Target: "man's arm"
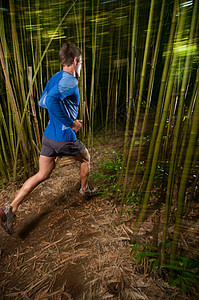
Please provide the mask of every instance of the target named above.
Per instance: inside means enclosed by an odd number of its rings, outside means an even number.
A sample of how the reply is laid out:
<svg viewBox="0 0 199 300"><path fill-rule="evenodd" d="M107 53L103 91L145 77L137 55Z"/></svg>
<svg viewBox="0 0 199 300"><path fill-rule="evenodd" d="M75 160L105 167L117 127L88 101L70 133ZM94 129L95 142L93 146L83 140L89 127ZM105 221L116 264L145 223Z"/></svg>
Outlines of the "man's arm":
<svg viewBox="0 0 199 300"><path fill-rule="evenodd" d="M66 113L61 103L60 102L60 92L58 91L56 86L49 91L45 100L45 104L50 113L55 117L63 124L67 127L71 127L73 123L73 121Z"/></svg>

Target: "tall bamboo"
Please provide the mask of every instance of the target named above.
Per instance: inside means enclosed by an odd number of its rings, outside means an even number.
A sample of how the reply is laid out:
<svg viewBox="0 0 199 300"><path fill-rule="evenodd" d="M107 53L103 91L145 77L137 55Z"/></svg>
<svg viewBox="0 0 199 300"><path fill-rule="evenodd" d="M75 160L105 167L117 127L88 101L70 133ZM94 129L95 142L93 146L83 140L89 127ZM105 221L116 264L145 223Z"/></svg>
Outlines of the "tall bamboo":
<svg viewBox="0 0 199 300"><path fill-rule="evenodd" d="M30 94L30 100L32 112L34 125L36 136L39 147L40 149L41 147L41 143L39 129L37 117L36 112L35 104L33 96L33 89ZM28 78L29 84L31 87L32 79L32 67L28 67Z"/></svg>
<svg viewBox="0 0 199 300"><path fill-rule="evenodd" d="M187 133L190 128L191 122L191 118L193 113L194 103L195 105L195 100L197 95L197 91L199 82L199 69L196 76L196 79L193 90L192 96L189 107L187 115L185 120L185 124L183 128L183 137L182 144L180 149L180 153L178 161L177 168L180 169L185 151L186 142L187 138Z"/></svg>
<svg viewBox="0 0 199 300"><path fill-rule="evenodd" d="M12 126L12 121L13 117L11 111L11 102L9 93L7 87L6 89L6 94L8 101L7 111L8 117L8 128L4 126L5 132L7 133L6 138L7 136L7 143L10 150L10 155L12 163L13 162L14 156L14 149L15 149L14 145L14 141L12 131L13 133ZM4 20L3 13L4 12L0 11L0 24L1 22L0 31L0 39L2 47L2 51L4 55L5 67L6 70L10 69L9 68L9 64L8 60L10 55L6 39L5 29L4 24ZM9 78L9 74L7 70L8 80ZM1 6L2 6L1 0L0 2Z"/></svg>
<svg viewBox="0 0 199 300"><path fill-rule="evenodd" d="M148 90L147 99L144 117L143 121L142 126L140 137L140 141L138 155L136 165L130 187L129 186L129 191L127 195L127 197L129 196L132 191L132 190L137 173L138 168L140 161L142 146L142 142L144 135L148 115L150 106L154 80L159 50L161 38L163 23L164 13L166 0L163 0L161 9L160 20L158 28L157 40L156 41L155 51L153 56L152 65L150 73Z"/></svg>
<svg viewBox="0 0 199 300"><path fill-rule="evenodd" d="M155 4L155 0L152 0L151 2L149 18L148 25L146 41L142 69L140 81L140 85L138 101L137 106L135 121L134 125L133 134L131 141L128 157L126 168L125 177L124 187L123 194L123 198L124 198L126 194L126 190L127 180L129 169L131 158L133 148L137 131L138 121L139 121L141 105L145 79L146 74L147 60L149 51L149 47L151 35L153 19L153 16Z"/></svg>
<svg viewBox="0 0 199 300"><path fill-rule="evenodd" d="M139 213L136 225L134 232L134 237L136 236L142 223L144 217L147 209L148 201L150 197L154 179L156 171L162 138L163 133L170 103L174 80L175 78L175 72L177 60L178 57L177 52L174 52L173 57L172 64L170 70L170 74L168 82L168 86L163 110L162 115L161 124L160 122L157 138L154 149L153 160L152 159L151 169L143 201L142 206ZM185 19L185 13L184 13L180 15L179 23L176 40L177 44L181 40ZM185 10L185 8L182 9Z"/></svg>
<svg viewBox="0 0 199 300"><path fill-rule="evenodd" d="M10 164L10 160L8 156L8 152L6 148L7 148L7 143L9 147L10 146L9 141L9 136L8 132L4 115L2 110L1 103L0 106L0 130L1 134L0 135L1 145L0 149L2 150L2 161L4 161L6 166L5 171L6 175L7 174L6 178L9 178L10 176L9 171L11 168ZM10 153L11 152L11 149L8 148ZM3 135L3 131L4 129L4 133ZM6 140L5 138L6 136Z"/></svg>
<svg viewBox="0 0 199 300"><path fill-rule="evenodd" d="M88 109L87 94L86 73L86 0L84 0L84 22L83 39L83 62L84 80L84 98L83 113L84 119L83 117L84 135L85 137L86 131L86 115L87 117L89 125L90 123L90 118Z"/></svg>
<svg viewBox="0 0 199 300"><path fill-rule="evenodd" d="M191 53L190 46L192 45L195 32L195 28L197 15L197 1L195 1L193 12L189 38L186 56L186 60L185 64L184 73L181 89L180 93L180 97L179 101L177 118L176 123L173 142L171 158L169 166L169 172L167 188L166 197L166 202L165 217L163 231L162 256L163 255L164 257L165 251L166 233L167 225L169 214L169 210L173 196L172 189L175 172L174 167L175 169L176 161L177 147L179 140L178 140L182 118L182 114L184 101L187 85L188 79L191 69L190 63L191 61ZM186 16L186 12L185 10L181 13L183 14L183 12Z"/></svg>
<svg viewBox="0 0 199 300"><path fill-rule="evenodd" d="M172 53L174 40L174 36L176 24L176 20L177 10L179 0L175 0L173 8L173 12L171 25L170 32L166 54L166 57L162 74L161 82L158 99L156 111L155 120L153 126L153 130L149 149L146 162L146 166L143 178L139 188L139 191L145 191L149 177L154 150L156 140L160 122L161 116L161 112L164 99L165 89L166 86L169 67Z"/></svg>
<svg viewBox="0 0 199 300"><path fill-rule="evenodd" d="M105 129L105 137L106 137L108 125L109 110L110 104L111 90L110 92L111 84L111 74L112 62L113 56L112 58L113 42L113 27L111 23L110 30L110 37L109 42L110 40L109 57L109 62L108 77L107 94L107 99L106 112Z"/></svg>
<svg viewBox="0 0 199 300"><path fill-rule="evenodd" d="M4 137L3 142L4 144L6 140L6 142L7 146L9 150L9 154L10 156L9 161L7 157L7 152L5 153L4 154L5 159L7 163L11 166L10 163L14 162L13 161L13 157L12 144L10 142L10 138L8 129L5 118L2 108L1 103L0 106L0 122L2 122L2 126L4 131ZM1 136L3 137L2 133ZM6 139L5 138L6 136Z"/></svg>
<svg viewBox="0 0 199 300"><path fill-rule="evenodd" d="M127 116L125 132L124 147L123 153L123 157L121 169L118 184L118 189L116 193L116 200L117 202L119 196L124 172L125 164L126 166L127 149L127 145L129 133L129 127L130 121L131 109L133 100L133 96L135 77L135 71L136 65L135 61L137 33L138 13L138 0L136 0L135 3L133 18L133 30L132 34L131 51L131 57L130 74L129 93L129 99ZM122 200L121 205L122 206L123 205L123 201Z"/></svg>
<svg viewBox="0 0 199 300"><path fill-rule="evenodd" d="M189 177L194 153L198 135L199 131L199 88L198 90L197 97L194 110L193 119L188 147L187 150L184 164L183 169L180 185L178 195L177 209L175 226L174 231L172 244L170 258L170 262L171 264L175 264L175 260L178 241L180 233L182 220L182 216L184 208L185 193Z"/></svg>
<svg viewBox="0 0 199 300"><path fill-rule="evenodd" d="M120 73L120 61L121 43L121 25L122 7L123 3L122 0L121 0L120 9L119 27L117 48L116 68L116 74L115 91L114 108L114 131L116 131L117 127L117 109L118 105L119 91L119 82L121 74Z"/></svg>
<svg viewBox="0 0 199 300"><path fill-rule="evenodd" d="M20 133L20 139L18 140L21 140L24 152L27 153L27 149L25 145L24 138L24 136L22 132L21 134L20 121L20 120L16 103L13 92L12 88L8 75L5 64L5 62L1 45L1 41L0 44L0 59L1 63L5 78L7 87L8 89L9 94L13 109L16 123L17 128L19 135Z"/></svg>

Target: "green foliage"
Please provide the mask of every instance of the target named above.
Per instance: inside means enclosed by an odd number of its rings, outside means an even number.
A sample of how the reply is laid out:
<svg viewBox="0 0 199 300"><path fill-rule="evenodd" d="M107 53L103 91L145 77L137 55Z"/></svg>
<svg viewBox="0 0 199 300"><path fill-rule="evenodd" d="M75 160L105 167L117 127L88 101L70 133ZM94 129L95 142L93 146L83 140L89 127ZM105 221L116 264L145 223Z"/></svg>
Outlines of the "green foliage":
<svg viewBox="0 0 199 300"><path fill-rule="evenodd" d="M125 202L126 204L126 208L123 210L126 211L129 216L134 214L136 209L139 205L141 200L141 196L142 194L140 192L136 193L133 191L130 196L127 197Z"/></svg>
<svg viewBox="0 0 199 300"><path fill-rule="evenodd" d="M138 193L132 192L130 196L128 197L127 197L126 201L127 199L127 204L132 204L137 206L137 204L138 206L141 200L141 195L142 195L139 191Z"/></svg>
<svg viewBox="0 0 199 300"><path fill-rule="evenodd" d="M155 247L147 244L140 244L138 241L135 246L131 245L130 248L133 252L133 256L138 264L143 264L145 261L147 257L152 264L154 269L154 263L155 265L155 266L159 264L160 253L158 253L158 248Z"/></svg>
<svg viewBox="0 0 199 300"><path fill-rule="evenodd" d="M114 151L105 151L105 153L110 153L112 155L111 159L109 158L104 161L102 161L98 163L100 167L101 166L105 171L112 173L111 172L117 171L121 169L122 157L122 155L121 154Z"/></svg>
<svg viewBox="0 0 199 300"><path fill-rule="evenodd" d="M175 265L167 264L161 264L161 254L158 248L147 244L141 244L137 241L136 245L131 245L130 248L132 251L132 255L136 261L137 264L145 264L146 261L148 261L150 270L153 271L155 270L168 281L171 286L178 286L186 293L193 294L193 287L199 285L199 260L191 258L180 256L176 256ZM170 243L166 243L166 248L170 247ZM167 253L165 256L165 260L169 259Z"/></svg>
<svg viewBox="0 0 199 300"><path fill-rule="evenodd" d="M106 151L105 153L112 157L110 157L102 161L98 162L99 167L101 168L95 172L91 175L91 180L99 183L98 185L100 189L104 194L108 195L111 193L116 192L118 188L118 184L117 182L119 175L119 171L121 168L122 160L122 156L121 154L114 151Z"/></svg>
<svg viewBox="0 0 199 300"><path fill-rule="evenodd" d="M145 143L149 142L151 139L152 138L148 135L146 136L141 139L137 139L134 144L136 146L141 145L139 144L144 145L145 145Z"/></svg>

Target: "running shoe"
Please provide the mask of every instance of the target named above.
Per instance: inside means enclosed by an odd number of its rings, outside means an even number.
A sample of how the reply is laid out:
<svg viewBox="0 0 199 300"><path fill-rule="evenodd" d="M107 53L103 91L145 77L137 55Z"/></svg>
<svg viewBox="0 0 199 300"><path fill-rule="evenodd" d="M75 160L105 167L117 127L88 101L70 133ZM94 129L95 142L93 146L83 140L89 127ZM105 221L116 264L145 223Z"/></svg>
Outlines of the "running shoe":
<svg viewBox="0 0 199 300"><path fill-rule="evenodd" d="M80 189L79 194L80 192L81 196L87 196L85 197L90 196L97 194L98 190L98 188L97 187L87 186L89 187L85 190Z"/></svg>
<svg viewBox="0 0 199 300"><path fill-rule="evenodd" d="M1 209L0 210L0 221L1 225L8 234L12 235L14 231L13 226L15 223L16 215L12 212L12 208L9 204L8 206Z"/></svg>

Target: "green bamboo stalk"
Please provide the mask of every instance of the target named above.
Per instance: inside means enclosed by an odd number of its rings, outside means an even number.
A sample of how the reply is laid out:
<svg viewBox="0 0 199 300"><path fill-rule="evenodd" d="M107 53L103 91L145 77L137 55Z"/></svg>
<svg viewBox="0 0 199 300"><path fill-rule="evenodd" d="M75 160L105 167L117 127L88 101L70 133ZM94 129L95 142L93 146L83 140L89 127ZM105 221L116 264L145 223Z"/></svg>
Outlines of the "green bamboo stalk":
<svg viewBox="0 0 199 300"><path fill-rule="evenodd" d="M191 193L189 197L189 199L184 208L184 213L186 208L186 213L188 213L190 209L190 206L191 202L193 199L195 195L195 191L196 192L199 180L199 171L198 171L193 184L192 186ZM199 156L199 146L198 146L195 152L196 154L196 160L197 158L196 162L198 160ZM193 165L192 166L193 168Z"/></svg>
<svg viewBox="0 0 199 300"><path fill-rule="evenodd" d="M41 148L41 144L39 128L38 123L36 112L35 104L33 96L33 89L30 94L30 100L32 112L33 117L34 127L36 134L37 141L39 146L39 148ZM28 67L29 74L28 75L29 86L31 86L32 80L32 67Z"/></svg>
<svg viewBox="0 0 199 300"><path fill-rule="evenodd" d="M128 35L127 52L127 59L126 76L126 117L128 113L129 101L129 82L130 76L129 77L130 72L129 74L130 66L130 56L129 58L131 47L131 43L132 45L131 38L131 19L132 7L130 4L129 15L129 20L128 31Z"/></svg>
<svg viewBox="0 0 199 300"><path fill-rule="evenodd" d="M183 155L185 151L186 142L187 138L187 134L190 127L190 123L193 111L194 103L197 95L197 91L199 82L199 70L198 70L195 83L194 86L193 92L191 100L188 111L187 116L185 120L185 124L183 130L183 139L182 144L180 149L180 153L177 166L177 169L180 169L181 165L182 165Z"/></svg>
<svg viewBox="0 0 199 300"><path fill-rule="evenodd" d="M121 0L120 9L119 29L118 36L117 54L116 65L116 76L115 91L115 95L114 112L114 131L118 130L117 129L117 110L119 94L119 81L121 77L120 76L120 59L121 45L120 40L121 42L121 23L122 9L123 1Z"/></svg>
<svg viewBox="0 0 199 300"><path fill-rule="evenodd" d="M13 131L13 120L15 120L15 116L13 116L14 112L13 111L11 102L8 90L7 91L8 108L8 113L7 111L8 116L8 120L9 134L9 138L10 144L12 148L11 154L12 158L12 162L14 162L15 156L15 141Z"/></svg>
<svg viewBox="0 0 199 300"><path fill-rule="evenodd" d="M170 32L167 49L166 53L166 57L163 71L161 81L160 89L158 99L156 112L152 135L149 149L147 157L147 160L146 167L142 181L141 185L140 183L139 191L145 191L146 189L147 184L151 168L151 164L153 156L155 144L159 127L161 112L162 106L167 80L167 78L172 51L173 49L174 37L176 22L177 9L179 0L175 0L175 2L173 8L172 22L171 25Z"/></svg>
<svg viewBox="0 0 199 300"><path fill-rule="evenodd" d="M1 128L3 127L5 131L5 120L4 115L2 111L1 104L0 106L0 127L1 135L0 133L1 147L2 153L1 158L2 156L2 161L6 162L5 163L6 168L5 168L8 174L8 178L9 176L9 172L7 167L10 166L10 161L7 154L8 154L6 150L7 150L5 144L5 138L4 138L6 134L6 137L8 137L8 133L6 131L4 136L3 132L2 134L2 130Z"/></svg>
<svg viewBox="0 0 199 300"><path fill-rule="evenodd" d="M24 84L25 81L23 69L21 60L21 56L20 52L19 45L18 37L16 28L15 15L13 0L9 0L10 12L11 12L10 17L11 15L11 25L12 39L13 43L14 55L16 58L16 68L15 72L17 73L18 71L19 75L19 86L18 90L21 91L21 95L23 104L24 105L26 100L26 96ZM30 117L27 113L25 116L25 118L26 122L24 127L24 131L25 133L25 128L27 128L27 131L30 139L32 142L33 136L32 138L32 133L30 124ZM28 145L27 134L24 133L24 140L27 149ZM30 153L28 152L24 153L31 159L34 152L35 152L34 148L30 158Z"/></svg>
<svg viewBox="0 0 199 300"><path fill-rule="evenodd" d="M21 1L20 6L20 17L18 21L19 21L20 32L21 52L21 56L22 66L25 75L27 74L25 70L26 70L26 66L28 65L27 50L26 45L25 47L24 43L27 39L26 33L25 18L24 12L23 9L23 4ZM26 92L27 92L27 88L26 81L24 84Z"/></svg>
<svg viewBox="0 0 199 300"><path fill-rule="evenodd" d="M37 56L37 60L40 61L41 57L42 50L41 49L41 34L40 19L40 15L38 12L37 16L36 21L37 19L37 35L38 47ZM39 82L40 84L37 88L37 81L36 84L36 90L38 90L38 94L42 94L41 93L43 90L43 82L42 67L40 67L40 75ZM39 11L40 7L40 3L39 0L35 0L35 6L37 11Z"/></svg>
<svg viewBox="0 0 199 300"><path fill-rule="evenodd" d="M9 130L13 128L12 127L11 122L13 118L10 109L10 102L11 102L8 90L6 85L6 93L8 101L8 109L7 113L8 117L9 131L8 129L4 119L2 107L0 107L1 111L0 115L2 116L3 125L5 132L7 140L8 148L9 146L11 162L13 162L14 156L14 144L13 135L11 134L12 130ZM4 12L0 11L0 24L1 22L0 31L0 38L2 45L2 50L4 54L5 67L7 71L8 69L9 69L8 64L8 59L10 55L5 35L4 20L3 13ZM0 1L0 5L2 6L2 1ZM7 72L8 76L9 79L9 73Z"/></svg>
<svg viewBox="0 0 199 300"><path fill-rule="evenodd" d="M199 145L194 155L192 166L192 168L194 168L199 160Z"/></svg>
<svg viewBox="0 0 199 300"><path fill-rule="evenodd" d="M130 165L132 152L135 140L140 113L143 92L145 79L146 73L147 61L149 49L150 40L151 36L152 26L153 16L155 4L155 0L152 0L151 2L149 18L148 25L146 41L145 49L141 75L140 82L139 96L138 99L137 108L134 126L133 132L133 136L132 137L129 151L127 163L125 175L125 180L124 185L123 194L122 198L124 199L126 195L127 180L128 176L129 168Z"/></svg>
<svg viewBox="0 0 199 300"><path fill-rule="evenodd" d="M20 139L18 140L21 140L24 152L27 153L27 150L25 145L23 133L21 133L20 126L20 120L16 103L12 89L12 87L7 73L4 59L1 45L1 41L0 44L0 59L1 63L5 78L7 87L8 89L9 94L13 109L16 123L16 127L18 131L19 134L20 132Z"/></svg>
<svg viewBox="0 0 199 300"><path fill-rule="evenodd" d="M104 35L102 33L100 44L99 51L97 59L97 63L98 67L96 71L96 85L95 92L96 98L98 94L99 95L98 102L96 100L95 105L95 110L97 110L97 103L101 104L100 105L99 113L100 111L101 113L101 121L102 127L104 126L103 115L103 107L102 102L100 97L101 97L100 83L100 75L101 67L100 69L101 64L102 52L104 39ZM104 24L104 23L102 20L101 32L103 32ZM97 125L99 125L98 123Z"/></svg>
<svg viewBox="0 0 199 300"><path fill-rule="evenodd" d="M169 172L167 188L166 196L165 217L163 229L162 255L164 258L165 250L166 234L167 230L167 226L169 215L169 211L171 204L173 194L172 192L173 182L175 174L176 159L178 140L182 118L183 107L186 90L188 80L190 72L191 55L190 46L192 46L195 29L197 13L197 0L194 5L194 9L193 12L189 38L187 51L186 55L186 59L182 84L180 93L180 97L179 101L177 118L175 128L173 144L171 158L169 166ZM186 15L186 11L185 10L182 14L184 13L184 19Z"/></svg>
<svg viewBox="0 0 199 300"><path fill-rule="evenodd" d="M88 145L93 144L93 130L92 132L94 117L94 109L95 101L94 96L95 98L94 91L95 73L96 52L97 42L97 24L96 20L93 20L92 25L92 69L91 82L90 97L89 116L90 114L89 130ZM94 19L94 0L92 0L92 16ZM97 11L98 13L99 4L99 0L97 2Z"/></svg>
<svg viewBox="0 0 199 300"><path fill-rule="evenodd" d="M136 236L138 232L143 220L146 213L149 198L150 198L152 188L155 175L156 171L159 154L162 138L163 133L170 103L173 87L175 76L175 72L177 60L178 56L176 51L174 51L170 74L168 82L168 86L164 105L161 122L159 126L159 130L157 138L154 149L154 153L152 163L151 165L151 169L147 185L142 205L142 207L140 210L136 224L134 232L134 237ZM184 26L185 18L185 13L182 13L180 17L176 40L178 43L181 39L181 38ZM185 8L182 9L185 10Z"/></svg>
<svg viewBox="0 0 199 300"><path fill-rule="evenodd" d="M78 45L79 47L80 41L80 30L78 24L76 12L75 6L73 7L74 15L74 19L76 31L76 42Z"/></svg>
<svg viewBox="0 0 199 300"><path fill-rule="evenodd" d="M175 263L176 251L180 233L182 219L182 215L184 210L184 207L185 193L191 169L192 161L194 155L195 147L196 144L199 131L199 88L198 90L193 117L193 121L192 123L190 137L186 155L180 184L178 195L177 209L175 226L174 231L172 244L170 258L170 264L174 265Z"/></svg>
<svg viewBox="0 0 199 300"><path fill-rule="evenodd" d="M16 27L15 16L14 5L13 0L9 0L10 13L11 19L11 27L13 46L14 54L16 65L16 73L18 73L19 81L19 94L21 91L21 96L24 103L26 98L25 94L24 83L24 74L22 65L21 61L21 57L19 48L19 44L17 32Z"/></svg>
<svg viewBox="0 0 199 300"><path fill-rule="evenodd" d="M3 161L1 155L0 158L0 171L2 175L6 182L6 184L9 180L8 174L7 174L4 162Z"/></svg>
<svg viewBox="0 0 199 300"><path fill-rule="evenodd" d="M167 154L167 157L170 157L170 151L169 142L171 142L174 135L174 131L175 119L176 117L175 112L177 109L178 97L180 94L181 82L182 84L181 76L181 72L178 72L174 84L173 92L170 106L169 111L169 117L167 123L167 130L166 134L164 138L164 145L162 155L164 158ZM183 62L181 57L179 57L178 66L178 70L180 70L182 66Z"/></svg>
<svg viewBox="0 0 199 300"><path fill-rule="evenodd" d="M171 102L169 110L169 116L167 122L167 130L166 134L164 138L164 143L162 157L162 161L164 157L168 156L169 148L168 150L169 141L171 141L171 139L170 135L172 135L172 124L175 117L175 113L174 111L176 100L176 94L178 94L179 90L179 84L177 88L175 83L174 82L173 94L172 92L171 98ZM179 75L178 78L176 78L175 82L178 81Z"/></svg>
<svg viewBox="0 0 199 300"><path fill-rule="evenodd" d="M84 137L86 134L86 117L87 115L88 123L89 125L90 123L90 118L88 109L87 94L86 73L86 0L84 0L84 22L83 39L83 63L84 81L84 99L83 112L84 110L83 116L84 116L83 120L84 132Z"/></svg>
<svg viewBox="0 0 199 300"><path fill-rule="evenodd" d="M163 24L164 13L166 0L163 0L161 10L159 26L156 43L155 50L153 57L151 70L150 73L148 90L146 106L144 117L142 125L141 133L140 138L140 142L139 147L137 160L135 168L134 173L129 190L127 197L131 194L137 173L140 161L142 146L142 142L144 135L145 130L148 116L151 100L152 93L153 89L153 84L155 75L156 67L158 56L160 44L161 37Z"/></svg>
<svg viewBox="0 0 199 300"><path fill-rule="evenodd" d="M15 102L15 108L13 109L12 99L12 95L10 98L10 89L6 83L7 104L8 125L9 131L8 129L9 134L8 145L11 149L10 156L11 154L11 161L13 164L13 161L15 153L15 136L16 134L15 129L18 125L17 124L15 112L14 110L16 109L18 114L19 119L20 117L20 113L18 105L19 104ZM4 67L3 70L5 69L6 71L6 75L7 81L11 82L10 79L8 70L12 70L12 66L9 60L10 56L10 54L7 43L6 38L4 23L3 13L4 12L0 11L0 20L1 24L0 29L0 37L2 49L2 58ZM13 78L11 75L11 80L13 80ZM13 91L11 91L11 95L12 93L14 95ZM13 87L14 89L14 84ZM14 119L14 124L13 122ZM24 154L24 149L23 152Z"/></svg>
<svg viewBox="0 0 199 300"><path fill-rule="evenodd" d="M135 59L136 45L137 33L138 13L138 0L136 0L135 3L134 13L133 20L133 30L132 34L131 51L131 56L130 75L129 94L129 99L127 117L125 131L124 147L123 152L123 158L122 163L121 170L118 183L118 189L116 193L116 200L117 202L119 196L123 177L125 167L126 163L127 151L127 145L129 133L129 126L130 120L131 110L133 99L133 94L135 78ZM123 200L121 203L121 208L123 205Z"/></svg>
<svg viewBox="0 0 199 300"><path fill-rule="evenodd" d="M75 20L75 24L77 35L77 43L79 48L82 49L83 49L82 27L83 19L81 18L83 14L82 11L82 6L80 2L79 1L79 6L77 10L78 14L78 19L77 17L75 8L74 6ZM79 79L79 86L80 96L79 115L80 119L83 120L84 118L84 82L83 73L81 73L81 75ZM84 123L79 133L79 137L81 137L81 139L84 143L85 134L84 133L84 128L86 127L86 123Z"/></svg>
<svg viewBox="0 0 199 300"><path fill-rule="evenodd" d="M107 95L107 103L106 112L105 129L105 137L106 139L108 124L109 111L110 103L110 97L111 93L110 92L111 76L112 60L112 56L113 40L113 28L114 27L110 26L110 42L109 59L109 65L108 78Z"/></svg>
<svg viewBox="0 0 199 300"><path fill-rule="evenodd" d="M4 114L2 108L1 103L0 105L0 120L2 123L3 129L5 134L7 146L8 146L10 157L9 161L8 163L8 159L5 158L5 159L9 166L13 161L13 158L12 145L10 141L10 138L6 122ZM5 156L7 157L7 152ZM2 141L5 143L5 140ZM2 134L1 135L2 137Z"/></svg>

